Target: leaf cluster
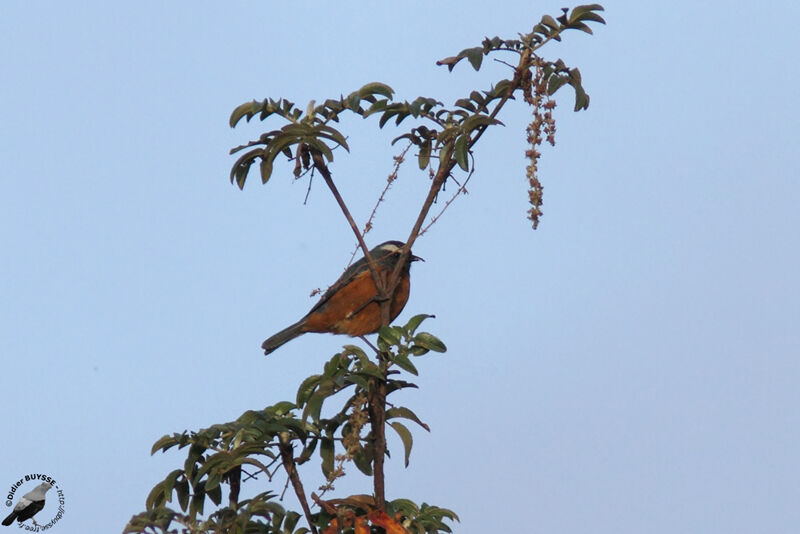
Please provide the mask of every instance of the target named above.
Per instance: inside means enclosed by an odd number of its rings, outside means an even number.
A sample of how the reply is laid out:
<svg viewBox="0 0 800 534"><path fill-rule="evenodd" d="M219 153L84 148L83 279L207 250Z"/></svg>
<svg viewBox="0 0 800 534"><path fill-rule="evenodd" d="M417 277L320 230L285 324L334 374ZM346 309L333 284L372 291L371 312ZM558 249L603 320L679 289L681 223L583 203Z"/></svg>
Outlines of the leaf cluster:
<svg viewBox="0 0 800 534"><path fill-rule="evenodd" d="M301 534L309 531L304 527L294 530L301 514L286 510L275 501L277 494L269 490L239 503L238 490L242 474L254 479L264 475L270 482L281 468L281 444L290 444L293 464L300 465L318 456L322 473L328 479L334 471L335 458L343 456L365 474L371 476L375 457L372 433L361 436L361 427L354 424L354 413L360 409L358 399L368 396L379 384L385 387L387 395L417 385L401 377L403 370L417 376L418 370L411 360L431 352L444 352L447 348L435 335L417 331L422 322L431 316L422 314L412 318L403 326L384 327L377 336L381 354L374 362L360 346L348 345L326 362L321 373L310 376L301 383L294 401L282 401L261 410L249 410L235 420L196 431L186 431L162 437L152 447L153 454L175 448L186 451L183 466L171 472L152 489L146 501L146 511L133 517L125 533L166 532L170 525L181 524L188 532L271 533L284 532ZM391 510L402 514L404 522L417 525L417 532L438 532L444 518L456 518L452 512L427 505L418 508L410 501L402 500ZM428 426L409 408L395 404L386 411L386 419L403 442L405 463L407 467L413 442L412 431L400 421L410 421L429 431ZM219 508L222 504L222 487L229 484L229 504L203 518L208 500ZM317 514L313 517L324 527L330 520L329 516ZM332 415L323 416L323 408L337 400ZM346 398L336 395L342 392L350 393Z"/></svg>
<svg viewBox="0 0 800 534"><path fill-rule="evenodd" d="M230 126L235 127L243 117L248 121L257 116L261 121L277 116L286 123L280 128L264 133L256 140L232 149L231 154L246 150L233 165L230 174L231 182L243 188L252 165L259 162L262 183L266 183L272 175L275 158L281 154L294 162L294 177L299 177L306 171L318 167L321 161L333 162L333 150L339 147L349 150L345 136L330 124L338 121L341 113L350 112L365 118L378 114L378 125L381 129L392 120L397 127L410 116L417 120L417 124L395 138L393 143L405 138L416 147L419 168L424 170L438 160L439 171L446 179L456 166L466 173L472 170L472 146L489 126L503 124L496 116L504 104L519 92L530 92L530 78L544 80L543 89L549 98L565 85L570 85L575 91L574 111L588 109L589 97L582 85L582 79L578 68L569 68L562 60L548 61L538 56L537 51L551 40L560 41L564 32L574 29L592 34L589 23L606 23L599 13L604 9L597 3L566 9L557 17L546 15L526 34L520 34L516 39L485 38L480 46L469 48L437 62L451 70L465 58L477 72L489 55L513 53L519 56L517 67L502 61L513 68L513 77L499 80L484 91L472 90L468 96L457 99L451 108L434 98L421 96L409 101L394 101L394 89L385 84L375 81L337 99L328 99L320 105L310 101L304 112L292 102L284 99L247 102L235 108L230 118Z"/></svg>

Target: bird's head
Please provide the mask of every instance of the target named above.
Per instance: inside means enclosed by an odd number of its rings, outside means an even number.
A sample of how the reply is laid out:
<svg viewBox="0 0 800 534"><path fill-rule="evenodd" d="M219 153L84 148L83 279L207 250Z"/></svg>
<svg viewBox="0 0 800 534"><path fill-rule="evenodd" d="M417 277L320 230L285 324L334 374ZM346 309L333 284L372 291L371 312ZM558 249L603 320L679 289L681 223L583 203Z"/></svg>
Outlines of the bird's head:
<svg viewBox="0 0 800 534"><path fill-rule="evenodd" d="M400 256L405 243L394 240L387 241L377 246L370 251L370 255L377 261L389 265L393 267L396 263ZM423 258L413 255L409 250L408 263L409 266L411 262L420 260L424 262Z"/></svg>

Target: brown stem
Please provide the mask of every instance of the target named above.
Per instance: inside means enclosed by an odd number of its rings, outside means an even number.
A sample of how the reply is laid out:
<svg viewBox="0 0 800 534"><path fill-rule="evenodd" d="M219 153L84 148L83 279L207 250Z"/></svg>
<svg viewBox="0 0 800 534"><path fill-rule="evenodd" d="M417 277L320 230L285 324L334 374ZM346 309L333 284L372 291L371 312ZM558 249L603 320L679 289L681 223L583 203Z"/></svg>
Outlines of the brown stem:
<svg viewBox="0 0 800 534"><path fill-rule="evenodd" d="M368 409L373 437L373 478L376 510L382 511L386 510L384 464L386 449L385 425L386 421L386 381L371 377L369 384L368 399Z"/></svg>
<svg viewBox="0 0 800 534"><path fill-rule="evenodd" d="M400 281L400 274L408 259L411 248L417 238L434 201L456 164L451 143L440 150L440 154L449 153L449 158L440 161L440 165L399 259L393 271L388 277L379 275L374 262L358 228L332 179L321 153L311 149L314 166L320 173L333 194L352 229L363 251L377 290L377 297L381 310L381 324L388 325L390 321L390 307L391 299ZM373 438L373 478L376 509L384 512L386 508L384 463L386 451L386 377L384 373L384 379L370 378L368 393L368 410ZM495 107L489 117L493 120L516 89L520 87L523 72L529 65L531 50L525 50L522 54L512 82L506 94ZM468 150L474 145L489 125L484 125L478 129L467 145ZM307 506L303 497L302 502L305 510Z"/></svg>
<svg viewBox="0 0 800 534"><path fill-rule="evenodd" d="M293 455L293 449L287 433L281 433L279 437L279 449L283 465L292 484L294 490L303 510L310 529L313 534L317 534L317 530L311 518L311 513L302 483L297 472L296 465Z"/></svg>
<svg viewBox="0 0 800 534"><path fill-rule="evenodd" d="M385 414L386 386L385 381L372 380L368 400L368 409L372 434L374 438L373 445L373 475L375 499L378 510L385 511L385 491L384 462L386 449L385 428ZM393 295L396 284L388 292L388 279L379 275L375 263L351 214L333 181L330 172L325 163L322 154L312 148L311 152L315 168L319 171L335 198L355 235L363 251L377 290L377 299L380 305L382 324L388 326L390 315L390 295ZM301 499L305 506L305 500Z"/></svg>
<svg viewBox="0 0 800 534"><path fill-rule="evenodd" d="M378 297L382 300L386 299L386 287L381 283L374 260L371 256L362 235L332 179L331 174L324 161L322 154L315 149L311 149L312 157L314 163L314 167L319 171L332 193L355 235L363 251L369 268L378 292Z"/></svg>
<svg viewBox="0 0 800 534"><path fill-rule="evenodd" d="M442 160L429 190L428 194L407 240L406 246L388 282L387 293L391 295L399 283L399 276L412 246L417 238L434 201L445 181L456 165L452 146L445 146L440 150L440 154L449 153L447 160ZM496 105L489 117L493 120L513 94L521 85L524 73L530 66L530 58L532 53L531 49L525 49L520 55L520 60L515 72L514 78L509 86L505 95ZM467 145L467 151L479 140L488 127L487 124L478 128L475 134L469 141Z"/></svg>

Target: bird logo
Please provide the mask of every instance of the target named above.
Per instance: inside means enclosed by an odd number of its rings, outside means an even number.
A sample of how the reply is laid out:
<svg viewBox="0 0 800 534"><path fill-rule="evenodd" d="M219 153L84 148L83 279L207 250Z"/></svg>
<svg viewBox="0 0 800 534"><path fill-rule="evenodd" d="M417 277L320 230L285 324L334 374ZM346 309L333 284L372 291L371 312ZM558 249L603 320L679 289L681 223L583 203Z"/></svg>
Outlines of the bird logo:
<svg viewBox="0 0 800 534"><path fill-rule="evenodd" d="M355 337L377 332L381 325L381 314L377 288L370 271L366 258L362 258L346 270L342 275L323 295L318 303L300 320L270 337L262 344L265 354L269 354L287 342L307 332L345 334ZM374 261L378 276L389 276L395 268L402 254L404 243L399 241L387 241L370 250L370 255ZM404 307L409 297L410 285L410 265L414 261L423 259L413 255L410 252L400 274L399 283L394 293L390 306L390 320L394 320Z"/></svg>
<svg viewBox="0 0 800 534"><path fill-rule="evenodd" d="M15 519L20 523L31 518L35 526L36 523L33 517L45 507L45 494L53 486L45 481L31 491L21 497L11 513L3 520L2 525L7 526L11 525Z"/></svg>

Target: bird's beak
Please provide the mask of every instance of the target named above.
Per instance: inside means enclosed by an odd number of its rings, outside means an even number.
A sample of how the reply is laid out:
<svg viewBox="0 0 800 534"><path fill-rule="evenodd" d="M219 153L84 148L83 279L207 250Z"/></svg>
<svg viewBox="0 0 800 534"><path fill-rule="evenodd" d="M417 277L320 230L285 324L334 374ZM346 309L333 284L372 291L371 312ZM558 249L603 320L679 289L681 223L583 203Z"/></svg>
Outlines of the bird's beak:
<svg viewBox="0 0 800 534"><path fill-rule="evenodd" d="M414 261L426 261L422 258L411 254L409 257L409 261L413 262Z"/></svg>

